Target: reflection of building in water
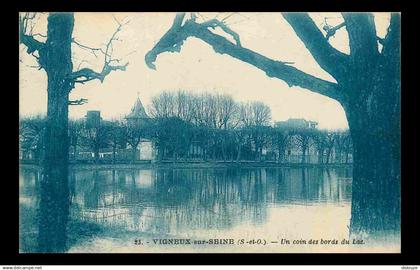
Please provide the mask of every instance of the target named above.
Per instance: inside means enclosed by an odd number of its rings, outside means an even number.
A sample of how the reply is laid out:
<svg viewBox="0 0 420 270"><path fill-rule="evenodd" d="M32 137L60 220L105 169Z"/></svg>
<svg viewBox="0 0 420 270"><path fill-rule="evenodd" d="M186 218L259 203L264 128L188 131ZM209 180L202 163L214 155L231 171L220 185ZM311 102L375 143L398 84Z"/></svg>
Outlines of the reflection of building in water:
<svg viewBox="0 0 420 270"><path fill-rule="evenodd" d="M77 179L73 209L73 214L80 218L90 220L108 226L120 227L130 231L142 231L173 234L190 232L194 230L220 230L232 228L241 224L263 224L268 218L268 207L274 204L278 205L330 203L348 202L350 198L350 182L346 180L346 171L330 171L319 168L307 169L287 169L271 168L269 169L245 169L235 170L217 169L196 169L192 170L170 169L126 171L100 171L95 172L87 171L80 173Z"/></svg>
<svg viewBox="0 0 420 270"><path fill-rule="evenodd" d="M327 170L320 168L297 169L293 168L243 168L241 169L190 169L126 170L79 170L70 172L71 217L97 223L116 231L125 231L158 233L175 235L208 230L223 230L246 224L264 224L269 218L269 207L311 204L349 203L351 191L350 171L346 169ZM20 193L22 200L19 204L37 207L34 203L38 197L37 179L38 175L31 172L21 171ZM35 200L28 205L25 198L31 198Z"/></svg>

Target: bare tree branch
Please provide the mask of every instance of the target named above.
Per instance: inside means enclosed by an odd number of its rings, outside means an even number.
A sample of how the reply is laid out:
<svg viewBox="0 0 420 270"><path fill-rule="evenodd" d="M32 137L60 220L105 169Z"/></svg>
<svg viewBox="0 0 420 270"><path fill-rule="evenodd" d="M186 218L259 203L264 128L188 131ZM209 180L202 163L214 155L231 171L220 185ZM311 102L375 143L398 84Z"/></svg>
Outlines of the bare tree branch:
<svg viewBox="0 0 420 270"><path fill-rule="evenodd" d="M97 53L99 52L105 55L105 51L101 48L95 48L84 45L77 41L76 41L73 37L72 42L81 48L85 50L87 50L91 52L92 52L92 55L93 53L95 57L98 57Z"/></svg>
<svg viewBox="0 0 420 270"><path fill-rule="evenodd" d="M114 19L118 25L117 29L115 31L110 38L106 45L105 49L99 48L95 48L84 45L74 39L73 38L73 43L74 43L83 49L91 51L98 58L97 52L103 54L104 58L104 62L102 70L99 73L89 68L83 68L74 72L69 75L69 79L75 83L79 83L83 84L86 82L97 79L102 82L104 81L105 77L113 71L125 71L129 63L128 62L122 65L119 65L121 59L112 58L113 48L113 42L119 41L117 36L120 31L124 25L128 24L129 21L122 23L114 17Z"/></svg>
<svg viewBox="0 0 420 270"><path fill-rule="evenodd" d="M36 51L40 52L45 46L43 42L36 40L33 35L27 33L28 25L29 21L33 20L35 18L35 14L27 13L23 15L20 15L19 22L19 31L20 43L25 45L27 48L27 52L28 54L32 54Z"/></svg>
<svg viewBox="0 0 420 270"><path fill-rule="evenodd" d="M232 36L236 43L236 45L241 46L240 38L238 34L232 30L221 21L219 21L216 19L212 19L208 21L201 24L202 26L206 26L214 29L215 28L218 26L225 32L230 35Z"/></svg>
<svg viewBox="0 0 420 270"><path fill-rule="evenodd" d="M103 82L106 76L110 74L113 71L118 71L116 70L125 71L129 63L127 62L126 64L122 65L105 65L100 73L96 72L89 68L84 68L75 72L74 72L70 75L70 79L71 79L76 83L84 83L93 80L97 79Z"/></svg>
<svg viewBox="0 0 420 270"><path fill-rule="evenodd" d="M338 81L345 74L348 60L348 56L332 47L331 45L307 13L282 13L283 16L293 29L308 50L323 70L324 69Z"/></svg>
<svg viewBox="0 0 420 270"><path fill-rule="evenodd" d="M198 38L212 46L215 52L223 54L227 54L235 58L250 64L265 72L270 77L275 77L284 81L290 86L298 86L329 97L340 101L342 96L338 91L337 84L320 79L305 73L293 67L288 65L283 62L270 59L258 53L243 47L238 46L221 36L213 33L209 30L207 25L199 24L192 20L188 20L182 25L178 22L183 20L184 14L178 14L172 26L168 31L152 49L145 55L145 61L149 68L155 69L154 63L158 55L164 52L173 52L175 47L179 50L184 41L190 36Z"/></svg>
<svg viewBox="0 0 420 270"><path fill-rule="evenodd" d="M179 52L182 45L184 41L187 37L187 34L182 29L182 22L185 16L185 13L177 13L171 27L162 37L159 41L153 48L152 50L145 55L145 61L149 68L154 69L156 68L154 64L156 58L160 53L167 52Z"/></svg>
<svg viewBox="0 0 420 270"><path fill-rule="evenodd" d="M70 100L68 101L68 105L82 105L88 103L88 99L80 98L82 99L74 100Z"/></svg>

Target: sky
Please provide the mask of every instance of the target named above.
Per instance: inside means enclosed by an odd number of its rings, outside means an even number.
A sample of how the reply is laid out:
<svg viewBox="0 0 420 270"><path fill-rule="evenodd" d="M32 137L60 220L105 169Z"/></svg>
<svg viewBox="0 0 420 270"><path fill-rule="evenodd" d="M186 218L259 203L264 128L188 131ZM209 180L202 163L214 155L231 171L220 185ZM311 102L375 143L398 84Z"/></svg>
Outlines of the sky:
<svg viewBox="0 0 420 270"><path fill-rule="evenodd" d="M290 87L279 79L267 77L265 73L253 66L228 56L215 53L209 45L197 38L188 38L179 53L162 53L156 60L156 70L149 69L145 64L144 56L170 27L175 13L75 13L75 22L73 38L82 44L92 47L103 47L118 26L116 20L127 23L118 35L119 41L115 42L113 56L122 59L122 63L129 62L127 70L114 72L107 76L103 83L96 80L78 86L70 93L70 99L87 98L89 102L81 106L70 106L69 117L73 119L84 117L88 110L100 110L103 119L120 119L129 113L138 95L147 110L150 105L151 98L163 91L176 91L181 89L194 93L206 92L230 94L237 102L262 101L271 108L273 122L294 118L300 118L317 121L321 129L344 129L348 127L344 111L340 104L334 100L299 87ZM334 82L333 78L321 69L280 13L200 13L199 21L214 18L222 19L227 17L226 22L228 26L240 35L242 46L276 60L292 62L294 67L319 78ZM32 56L26 54L24 45L20 45L20 94L20 117L45 114L47 101L47 83L45 71L34 68L36 61ZM102 69L103 59L73 44L72 48L74 69L88 67L98 71ZM343 21L341 15L336 13L310 13L311 17L320 28L326 18L329 25L337 25ZM341 28L330 41L335 48L345 53L349 53L348 38L345 28ZM389 13L374 13L378 37L384 37L389 23ZM41 14L35 24L33 33L46 34L46 14ZM214 31L219 34L224 35L221 31ZM42 41L42 37L36 37Z"/></svg>

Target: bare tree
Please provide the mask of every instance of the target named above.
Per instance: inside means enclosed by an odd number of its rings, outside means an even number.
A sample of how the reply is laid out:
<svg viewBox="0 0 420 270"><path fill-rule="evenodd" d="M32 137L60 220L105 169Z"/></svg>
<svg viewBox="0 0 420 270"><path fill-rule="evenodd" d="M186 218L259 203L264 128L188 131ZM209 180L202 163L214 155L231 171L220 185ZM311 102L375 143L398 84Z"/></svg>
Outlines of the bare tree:
<svg viewBox="0 0 420 270"><path fill-rule="evenodd" d="M121 132L123 132L126 139L126 142L130 145L132 152L131 151L132 158L131 156L131 161L134 162L140 158L138 154L138 148L141 142L141 140L150 136L151 128L152 124L150 120L148 119L143 119L145 120L137 123L124 123L122 128L125 129Z"/></svg>
<svg viewBox="0 0 420 270"><path fill-rule="evenodd" d="M154 96L151 101L151 104L149 110L152 117L157 118L166 118L173 117L175 113L175 98L173 94L169 92L165 91L156 96Z"/></svg>
<svg viewBox="0 0 420 270"><path fill-rule="evenodd" d="M109 144L111 145L112 149L112 163L115 164L116 160L116 153L118 148L125 148L127 140L127 132L125 128L123 123L120 121L113 121L109 123L110 127L109 136Z"/></svg>
<svg viewBox="0 0 420 270"><path fill-rule="evenodd" d="M350 128L354 149L351 227L351 233L368 232L380 232L400 229L400 87L400 27L401 15L396 13L391 14L390 24L385 38L378 40L373 15L366 13L343 13L343 24L339 27L327 28L323 34L307 13L283 13L283 16L323 70L335 78L336 82L330 82L305 73L287 63L271 59L242 46L239 35L232 30L221 20L213 19L199 23L196 14L186 17L184 13L180 13L175 16L172 26L145 57L146 65L155 70L154 63L158 55L165 52L179 52L184 42L190 37L198 38L209 44L217 53L226 54L259 68L269 76L283 80L290 86L298 86L338 101L344 108ZM350 55L345 54L337 50L329 43L329 39L337 30L346 28L349 38ZM233 38L234 42L210 30L218 28Z"/></svg>
<svg viewBox="0 0 420 270"><path fill-rule="evenodd" d="M85 125L82 131L82 143L86 146L93 151L95 163L99 163L99 155L100 149L108 147L110 140L110 138L112 127L109 123L101 121L98 125L93 126Z"/></svg>
<svg viewBox="0 0 420 270"><path fill-rule="evenodd" d="M263 103L258 101L256 102L250 102L242 104L241 103L240 110L240 120L243 124L245 126L265 126L270 124L271 118L271 111L269 107Z"/></svg>
<svg viewBox="0 0 420 270"><path fill-rule="evenodd" d="M215 116L216 118L216 128L221 129L227 130L229 128L236 126L237 122L238 110L238 106L231 96L219 94L215 96L216 110Z"/></svg>
<svg viewBox="0 0 420 270"><path fill-rule="evenodd" d="M82 138L83 130L84 129L83 125L84 125L82 121L78 121L77 120L73 121L69 121L69 146L72 150L72 155L71 155L76 161L78 153L77 148L81 143L80 139Z"/></svg>
<svg viewBox="0 0 420 270"><path fill-rule="evenodd" d="M66 250L66 231L69 208L68 169L68 152L69 148L68 137L68 106L75 102L69 101L69 95L76 84L82 84L94 80L102 82L112 71L125 70L128 63L121 65L118 59L112 58L113 45L118 33L124 24L117 22L118 27L104 48L91 48L83 45L73 39L74 13L48 13L47 31L45 41L38 40L39 36L33 33L33 20L39 14L33 13L21 13L19 17L20 33L20 44L24 45L28 54L34 55L40 68L46 72L48 80L48 93L47 118L44 139L49 142L45 145L45 154L43 162L43 180L41 184L40 214L39 219L38 252L61 252ZM73 67L72 44L81 46L95 54L101 54L104 60L102 70L98 72L88 68L82 68L77 70Z"/></svg>
<svg viewBox="0 0 420 270"><path fill-rule="evenodd" d="M273 138L273 143L277 148L278 154L277 163L281 163L285 161L285 152L290 143L290 133L287 129L279 127L275 127L272 132Z"/></svg>
<svg viewBox="0 0 420 270"><path fill-rule="evenodd" d="M348 163L349 159L349 155L352 151L352 140L350 135L348 131L347 130L345 131L338 131L335 133L334 140L336 152L336 155L339 161L339 162L343 162L343 153L344 155L344 163Z"/></svg>
<svg viewBox="0 0 420 270"><path fill-rule="evenodd" d="M32 158L39 162L42 160L43 150L45 145L44 140L45 124L46 120L45 117L37 116L33 117L29 117L20 119L19 128L19 141L20 147L23 152L23 159L28 159L28 153L32 152L35 154Z"/></svg>
<svg viewBox="0 0 420 270"><path fill-rule="evenodd" d="M175 116L187 122L192 122L194 115L194 99L193 95L185 91L183 91L179 90L176 94L175 101L176 114Z"/></svg>
<svg viewBox="0 0 420 270"><path fill-rule="evenodd" d="M263 147L269 142L270 134L267 128L271 121L271 111L269 107L263 103L258 101L256 102L250 102L241 104L239 111L239 119L241 123L243 128L248 131L247 133L252 140L255 147L255 152L259 161L261 159L262 151Z"/></svg>
<svg viewBox="0 0 420 270"><path fill-rule="evenodd" d="M293 137L293 141L296 146L300 149L301 153L301 164L309 162L308 158L310 147L314 144L313 137L315 137L315 131L309 128L297 128L291 130L291 134Z"/></svg>
<svg viewBox="0 0 420 270"><path fill-rule="evenodd" d="M314 132L314 136L312 138L314 142L315 146L317 150L318 156L318 162L319 164L323 164L324 162L324 154L327 147L327 132L323 130L318 130ZM327 159L326 163L328 163L328 156L327 154Z"/></svg>
<svg viewBox="0 0 420 270"><path fill-rule="evenodd" d="M327 164L330 163L330 159L332 158L332 152L334 148L335 142L335 132L326 132L325 137L326 156L326 162Z"/></svg>

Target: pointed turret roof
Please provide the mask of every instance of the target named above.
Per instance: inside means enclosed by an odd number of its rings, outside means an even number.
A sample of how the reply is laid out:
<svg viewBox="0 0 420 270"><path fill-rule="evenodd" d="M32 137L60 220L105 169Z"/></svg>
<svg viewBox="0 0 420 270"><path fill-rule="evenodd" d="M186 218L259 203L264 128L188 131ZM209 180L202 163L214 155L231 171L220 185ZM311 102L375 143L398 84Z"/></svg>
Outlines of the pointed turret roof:
<svg viewBox="0 0 420 270"><path fill-rule="evenodd" d="M138 95L137 98L137 99L134 105L131 110L130 114L127 115L126 118L149 118L149 117L146 113L143 105Z"/></svg>

